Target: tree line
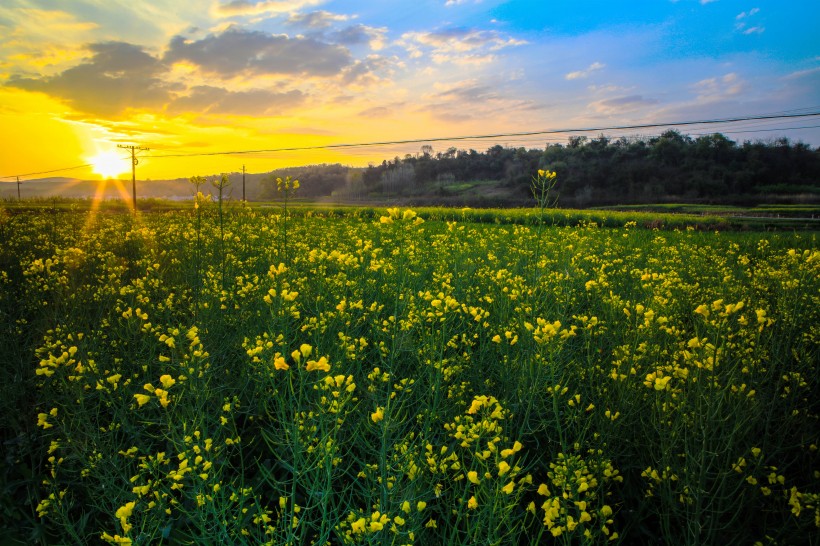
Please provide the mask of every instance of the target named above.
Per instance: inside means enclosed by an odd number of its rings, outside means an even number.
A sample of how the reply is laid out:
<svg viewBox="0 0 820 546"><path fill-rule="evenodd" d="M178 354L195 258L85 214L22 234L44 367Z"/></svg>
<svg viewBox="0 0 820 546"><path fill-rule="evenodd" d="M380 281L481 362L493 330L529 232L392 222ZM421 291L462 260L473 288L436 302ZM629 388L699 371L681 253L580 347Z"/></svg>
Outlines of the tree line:
<svg viewBox="0 0 820 546"><path fill-rule="evenodd" d="M423 146L419 152L358 170L340 165L320 165L275 171L263 185L263 197L275 197L275 176L299 176L305 197L333 195L342 199L408 198L423 202L446 202L455 196L460 184L473 181L494 181L504 192L495 194L496 204L524 204L529 199L532 177L539 168L558 172L559 205L579 207L612 204L678 202L752 203L777 197L796 201L817 202L820 198L820 149L786 139L737 143L719 133L694 138L672 129L652 138L571 137L567 144L549 144L543 149L512 148L495 145L483 152L451 148L435 153L431 146Z"/></svg>

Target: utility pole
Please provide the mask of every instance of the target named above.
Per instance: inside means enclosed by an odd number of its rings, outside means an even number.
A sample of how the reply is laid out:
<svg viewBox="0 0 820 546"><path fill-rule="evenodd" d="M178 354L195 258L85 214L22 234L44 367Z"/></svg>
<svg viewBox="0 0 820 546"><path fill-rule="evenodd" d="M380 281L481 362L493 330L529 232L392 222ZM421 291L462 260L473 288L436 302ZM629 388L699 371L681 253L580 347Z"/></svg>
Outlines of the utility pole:
<svg viewBox="0 0 820 546"><path fill-rule="evenodd" d="M20 185L21 183L19 177L19 176L16 177L17 183L17 189L18 197L18 201L21 201Z"/></svg>
<svg viewBox="0 0 820 546"><path fill-rule="evenodd" d="M246 198L245 191L245 165L243 165L242 168L243 177L242 180L242 194L243 208L245 205Z"/></svg>
<svg viewBox="0 0 820 546"><path fill-rule="evenodd" d="M137 211L137 200L136 187L135 168L138 163L138 159L136 157L136 151L145 151L149 150L149 148L132 145L118 145L118 148L128 149L131 151L132 173L132 183L133 205L133 210L135 215Z"/></svg>

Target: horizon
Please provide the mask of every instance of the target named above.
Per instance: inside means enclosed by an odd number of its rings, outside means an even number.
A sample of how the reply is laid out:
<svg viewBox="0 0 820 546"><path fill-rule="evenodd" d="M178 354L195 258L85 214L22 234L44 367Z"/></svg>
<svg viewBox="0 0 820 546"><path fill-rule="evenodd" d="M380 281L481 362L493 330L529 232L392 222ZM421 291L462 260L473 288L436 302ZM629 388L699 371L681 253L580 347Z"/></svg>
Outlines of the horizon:
<svg viewBox="0 0 820 546"><path fill-rule="evenodd" d="M175 179L205 173L249 171L258 174L282 168L326 163L357 167L416 152L428 141L437 153L450 147L485 150L495 145L533 149L567 141L568 134L505 136L511 133L820 112L820 44L813 27L820 18L820 6L812 2L775 3L770 1L688 0L621 5L595 1L579 10L573 2L437 0L377 3L306 0L210 2L204 10L201 2L158 0L127 6L78 2L57 8L43 0L13 0L0 10L0 28L9 38L0 45L0 121L8 129L0 137L0 176L12 184L14 176L56 170L55 175L84 180L130 179L130 158L120 144L150 148L138 154L137 179ZM820 123L813 117L695 126L679 132L691 135L721 133L736 142L779 139L820 147ZM417 140L413 143L326 149L341 144ZM651 136L665 131L659 127L645 135L616 129L605 136ZM228 154L224 152L303 147L313 149ZM449 141L443 139L490 133L503 136Z"/></svg>

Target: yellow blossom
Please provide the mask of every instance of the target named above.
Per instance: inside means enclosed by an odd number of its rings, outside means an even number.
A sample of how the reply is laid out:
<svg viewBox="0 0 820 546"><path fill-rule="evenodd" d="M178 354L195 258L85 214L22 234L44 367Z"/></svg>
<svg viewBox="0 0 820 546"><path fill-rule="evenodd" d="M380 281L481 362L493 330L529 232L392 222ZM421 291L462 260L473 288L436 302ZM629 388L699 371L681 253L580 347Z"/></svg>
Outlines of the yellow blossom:
<svg viewBox="0 0 820 546"><path fill-rule="evenodd" d="M281 356L277 356L274 360L274 368L277 370L288 370L290 366L286 363L285 359Z"/></svg>
<svg viewBox="0 0 820 546"><path fill-rule="evenodd" d="M311 360L307 362L306 369L309 372L319 370L327 372L331 371L330 370L330 365L328 362L326 357L322 356L318 361Z"/></svg>

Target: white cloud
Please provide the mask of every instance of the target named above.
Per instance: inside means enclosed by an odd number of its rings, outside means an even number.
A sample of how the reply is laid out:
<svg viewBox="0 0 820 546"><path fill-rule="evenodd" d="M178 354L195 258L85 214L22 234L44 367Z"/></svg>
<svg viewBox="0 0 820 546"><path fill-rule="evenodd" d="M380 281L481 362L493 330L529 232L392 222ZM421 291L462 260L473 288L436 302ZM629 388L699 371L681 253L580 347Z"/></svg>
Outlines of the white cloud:
<svg viewBox="0 0 820 546"><path fill-rule="evenodd" d="M765 28L759 25L755 25L747 28L747 24L744 20L753 16L760 12L760 8L752 8L751 10L742 12L736 16L737 23L735 24L735 28L738 32L742 32L744 35L759 34L764 33Z"/></svg>
<svg viewBox="0 0 820 546"><path fill-rule="evenodd" d="M748 17L752 16L759 12L761 10L758 8L753 8L747 12L742 12L736 16L736 19L739 20Z"/></svg>
<svg viewBox="0 0 820 546"><path fill-rule="evenodd" d="M497 59L493 53L505 48L526 44L526 41L503 35L497 31L462 28L453 28L430 32L406 32L396 44L405 47L411 58L420 58L428 51L433 62L437 64L449 63L466 64L484 64Z"/></svg>
<svg viewBox="0 0 820 546"><path fill-rule="evenodd" d="M489 85L474 78L448 83L433 83L434 93L423 94L420 98L422 102L421 109L431 114L439 120L450 122L463 122L471 120L484 119L491 115L496 119L501 115L513 115L531 111L539 107L531 101L511 97L509 93L497 88L495 83Z"/></svg>
<svg viewBox="0 0 820 546"><path fill-rule="evenodd" d="M613 115L643 109L657 104L658 100L650 98L646 98L641 95L631 95L596 101L587 106L598 114Z"/></svg>
<svg viewBox="0 0 820 546"><path fill-rule="evenodd" d="M696 93L698 102L710 102L734 97L742 93L746 88L746 82L739 77L736 73L728 73L722 76L704 79L697 82L690 87Z"/></svg>
<svg viewBox="0 0 820 546"><path fill-rule="evenodd" d="M590 66L583 70L575 71L569 73L565 75L565 79L570 80L586 78L592 73L605 67L606 65L602 63L598 62L593 62Z"/></svg>
<svg viewBox="0 0 820 546"><path fill-rule="evenodd" d="M701 5L704 5L718 1L716 0L700 0Z"/></svg>
<svg viewBox="0 0 820 546"><path fill-rule="evenodd" d="M324 10L320 10L304 14L300 13L291 13L285 24L305 27L312 29L324 29L329 27L336 22L343 22L352 18L350 16L339 14L334 14Z"/></svg>
<svg viewBox="0 0 820 546"><path fill-rule="evenodd" d="M792 72L784 77L784 79L798 79L820 73L820 67L817 67L809 69Z"/></svg>
<svg viewBox="0 0 820 546"><path fill-rule="evenodd" d="M288 13L297 11L305 7L320 4L324 0L266 0L255 2L247 0L234 0L230 2L217 4L212 11L215 16L226 17L257 15L276 13Z"/></svg>

